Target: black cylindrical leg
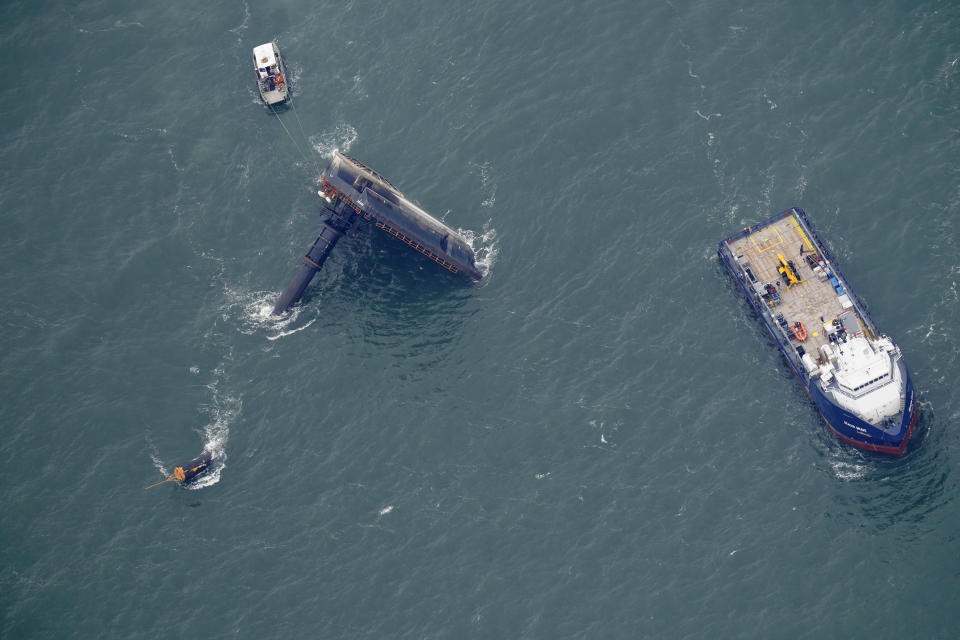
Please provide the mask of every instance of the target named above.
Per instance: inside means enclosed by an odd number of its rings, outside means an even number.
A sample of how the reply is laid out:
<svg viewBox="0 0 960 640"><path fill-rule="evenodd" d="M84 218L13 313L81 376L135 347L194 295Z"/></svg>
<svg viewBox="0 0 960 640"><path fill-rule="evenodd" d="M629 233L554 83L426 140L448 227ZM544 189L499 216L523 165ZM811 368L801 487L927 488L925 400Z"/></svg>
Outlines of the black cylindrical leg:
<svg viewBox="0 0 960 640"><path fill-rule="evenodd" d="M293 279L284 291L278 300L273 311L273 315L279 315L283 313L299 300L303 293L318 270L317 268L310 264L304 262L300 267Z"/></svg>
<svg viewBox="0 0 960 640"><path fill-rule="evenodd" d="M298 301L316 273L323 265L330 252L343 233L327 223L319 236L304 259L304 263L300 267L295 276L277 302L273 311L274 316L282 314Z"/></svg>

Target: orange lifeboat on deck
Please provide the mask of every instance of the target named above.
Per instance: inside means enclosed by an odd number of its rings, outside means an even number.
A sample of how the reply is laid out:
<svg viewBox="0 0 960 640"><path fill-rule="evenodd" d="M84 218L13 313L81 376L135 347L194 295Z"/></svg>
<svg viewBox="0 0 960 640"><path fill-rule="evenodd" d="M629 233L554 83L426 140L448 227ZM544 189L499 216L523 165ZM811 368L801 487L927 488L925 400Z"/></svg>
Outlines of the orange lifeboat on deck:
<svg viewBox="0 0 960 640"><path fill-rule="evenodd" d="M794 334L798 340L803 341L807 340L807 332L803 324L798 321L793 324L792 329Z"/></svg>

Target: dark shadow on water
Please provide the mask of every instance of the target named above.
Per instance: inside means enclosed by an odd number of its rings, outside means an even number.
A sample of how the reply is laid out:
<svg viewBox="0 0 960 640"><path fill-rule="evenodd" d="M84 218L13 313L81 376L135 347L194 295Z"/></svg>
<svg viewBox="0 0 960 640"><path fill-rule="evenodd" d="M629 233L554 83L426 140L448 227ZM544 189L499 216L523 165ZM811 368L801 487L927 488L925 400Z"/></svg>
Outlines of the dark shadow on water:
<svg viewBox="0 0 960 640"><path fill-rule="evenodd" d="M461 274L454 274L405 245L366 225L362 225L355 229L345 238L339 242L327 266L317 274L301 299L302 305L325 304L316 298L323 297L328 304L335 295L344 305L359 304L357 318L371 314L388 318L400 312L433 312L454 313L473 296L476 288L470 280Z"/></svg>

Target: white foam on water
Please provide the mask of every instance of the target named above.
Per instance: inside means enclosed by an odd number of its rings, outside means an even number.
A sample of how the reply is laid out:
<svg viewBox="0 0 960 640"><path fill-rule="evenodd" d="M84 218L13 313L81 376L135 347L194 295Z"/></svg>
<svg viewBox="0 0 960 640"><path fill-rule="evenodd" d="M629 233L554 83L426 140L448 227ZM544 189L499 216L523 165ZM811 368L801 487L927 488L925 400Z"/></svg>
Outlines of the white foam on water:
<svg viewBox="0 0 960 640"><path fill-rule="evenodd" d="M165 477L170 475L170 472L167 471L163 463L159 458L156 452L152 451L150 455L152 461L155 468L162 473Z"/></svg>
<svg viewBox="0 0 960 640"><path fill-rule="evenodd" d="M841 480L852 481L862 479L867 474L867 466L862 464L856 464L844 461L832 460L830 465L836 477Z"/></svg>
<svg viewBox="0 0 960 640"><path fill-rule="evenodd" d="M482 279L486 280L490 274L494 263L498 254L498 248L496 240L496 231L490 225L490 221L483 226L483 230L480 234L468 229L457 228L457 232L472 248L476 256L476 266L482 275Z"/></svg>
<svg viewBox="0 0 960 640"><path fill-rule="evenodd" d="M272 341L298 332L308 327L315 322L318 316L316 314L304 324L297 324L306 307L298 304L279 316L273 314L273 308L280 294L272 291L237 291L226 287L226 302L221 310L223 319L228 322L234 321L240 332L246 335L261 333L265 334L266 339Z"/></svg>
<svg viewBox="0 0 960 640"><path fill-rule="evenodd" d="M770 110L774 110L778 107L777 103L770 98L766 91L766 87L762 91L762 95L763 99L767 102Z"/></svg>
<svg viewBox="0 0 960 640"><path fill-rule="evenodd" d="M316 316L304 325L291 330L282 331L275 335L271 336L267 336L267 340L273 341L293 334L303 330L310 326L317 320Z"/></svg>
<svg viewBox="0 0 960 640"><path fill-rule="evenodd" d="M210 404L204 409L210 418L208 424L203 427L204 446L202 451L211 453L212 459L212 468L184 487L190 490L196 490L211 486L219 482L223 470L226 466L227 455L226 446L228 440L230 424L239 416L242 408L242 400L238 397L223 393L220 389L220 383L224 374L222 366L214 371L215 377L213 381L207 385L212 395Z"/></svg>
<svg viewBox="0 0 960 640"><path fill-rule="evenodd" d="M320 134L310 137L309 141L313 148L322 156L326 158L333 159L335 151L348 152L350 148L357 138L358 134L355 128L348 123L339 123L333 131L324 132Z"/></svg>

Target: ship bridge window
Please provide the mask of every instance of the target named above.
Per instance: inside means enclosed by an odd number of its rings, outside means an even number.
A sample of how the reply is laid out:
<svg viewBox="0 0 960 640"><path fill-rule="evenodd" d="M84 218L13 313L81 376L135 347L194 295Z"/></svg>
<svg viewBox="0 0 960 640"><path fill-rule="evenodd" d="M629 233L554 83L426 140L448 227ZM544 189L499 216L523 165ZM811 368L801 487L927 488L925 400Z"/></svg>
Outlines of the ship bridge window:
<svg viewBox="0 0 960 640"><path fill-rule="evenodd" d="M858 391L872 385L877 382L889 376L889 374L884 374L877 377L853 389L854 391Z"/></svg>

